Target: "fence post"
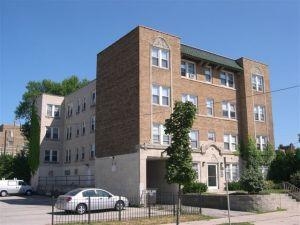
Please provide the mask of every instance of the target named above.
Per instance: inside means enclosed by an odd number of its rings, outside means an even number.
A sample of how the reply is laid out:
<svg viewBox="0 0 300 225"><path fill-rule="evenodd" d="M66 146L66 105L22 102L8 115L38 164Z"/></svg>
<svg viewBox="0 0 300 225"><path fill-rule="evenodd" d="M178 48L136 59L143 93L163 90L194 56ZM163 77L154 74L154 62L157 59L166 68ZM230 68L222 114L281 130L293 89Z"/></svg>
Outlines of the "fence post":
<svg viewBox="0 0 300 225"><path fill-rule="evenodd" d="M52 194L51 203L52 207L51 216L51 225L54 225L54 197Z"/></svg>
<svg viewBox="0 0 300 225"><path fill-rule="evenodd" d="M199 211L201 215L202 213L202 196L201 191L199 197L200 197L199 202L200 202L200 206Z"/></svg>
<svg viewBox="0 0 300 225"><path fill-rule="evenodd" d="M91 200L89 195L88 202L88 223L89 225L91 221L90 220L90 215L91 217L90 213L91 205Z"/></svg>
<svg viewBox="0 0 300 225"><path fill-rule="evenodd" d="M148 217L151 218L151 207L150 198L150 194L148 191L147 196L149 197L147 198L148 206Z"/></svg>
<svg viewBox="0 0 300 225"><path fill-rule="evenodd" d="M122 211L121 207L121 205L118 210L118 218L120 222L121 220L121 209ZM119 204L121 204L121 196L119 196Z"/></svg>
<svg viewBox="0 0 300 225"><path fill-rule="evenodd" d="M172 196L173 200L173 216L177 215L176 214L176 209L175 196L173 192Z"/></svg>

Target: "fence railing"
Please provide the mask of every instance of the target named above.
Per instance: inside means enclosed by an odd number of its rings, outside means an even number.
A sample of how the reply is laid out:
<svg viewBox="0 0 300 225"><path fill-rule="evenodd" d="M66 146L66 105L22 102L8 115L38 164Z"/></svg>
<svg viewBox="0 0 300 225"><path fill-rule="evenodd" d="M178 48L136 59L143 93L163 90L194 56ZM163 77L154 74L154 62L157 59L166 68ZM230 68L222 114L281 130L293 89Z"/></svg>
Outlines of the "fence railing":
<svg viewBox="0 0 300 225"><path fill-rule="evenodd" d="M283 189L287 191L287 193L293 197L298 201L300 201L300 188L296 187L295 185L291 184L288 182L283 182Z"/></svg>
<svg viewBox="0 0 300 225"><path fill-rule="evenodd" d="M167 194L163 194L153 195L148 194L138 199L136 197L128 198L119 196L101 197L93 196L77 198L78 197L64 196L60 196L57 198L52 197L52 224L86 223L116 221L132 220L136 219L168 216L175 217L177 208L176 206L177 200L177 196L171 193ZM194 207L186 205L181 205L180 210L180 214L199 214L201 211L199 207Z"/></svg>
<svg viewBox="0 0 300 225"><path fill-rule="evenodd" d="M40 176L39 179L39 184L42 185L53 185L57 186L62 185L72 185L81 187L82 186L94 186L95 182L95 180L94 175L70 175L68 176L56 176L50 177L44 176L46 177Z"/></svg>

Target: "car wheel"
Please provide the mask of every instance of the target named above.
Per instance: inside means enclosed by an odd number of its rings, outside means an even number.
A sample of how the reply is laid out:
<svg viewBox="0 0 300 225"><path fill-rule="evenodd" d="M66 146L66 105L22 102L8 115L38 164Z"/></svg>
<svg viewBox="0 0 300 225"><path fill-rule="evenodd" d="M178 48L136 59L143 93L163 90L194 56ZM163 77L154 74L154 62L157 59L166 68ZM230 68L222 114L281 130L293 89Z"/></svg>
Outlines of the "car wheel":
<svg viewBox="0 0 300 225"><path fill-rule="evenodd" d="M125 205L124 202L119 200L119 201L116 202L115 206L115 210L119 211L124 209Z"/></svg>
<svg viewBox="0 0 300 225"><path fill-rule="evenodd" d="M1 191L1 196L4 197L8 195L7 191Z"/></svg>
<svg viewBox="0 0 300 225"><path fill-rule="evenodd" d="M84 214L87 210L87 206L85 204L81 203L77 205L76 210L78 214Z"/></svg>
<svg viewBox="0 0 300 225"><path fill-rule="evenodd" d="M30 190L28 190L24 193L28 196L31 196L32 195L32 191Z"/></svg>

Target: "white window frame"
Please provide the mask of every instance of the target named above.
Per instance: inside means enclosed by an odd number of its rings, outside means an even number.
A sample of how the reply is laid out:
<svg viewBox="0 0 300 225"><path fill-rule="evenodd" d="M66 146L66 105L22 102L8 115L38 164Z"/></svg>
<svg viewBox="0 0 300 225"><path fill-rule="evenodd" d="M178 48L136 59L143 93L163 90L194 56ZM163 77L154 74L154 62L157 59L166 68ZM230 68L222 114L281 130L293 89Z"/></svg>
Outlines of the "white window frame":
<svg viewBox="0 0 300 225"><path fill-rule="evenodd" d="M46 130L45 137L46 138L49 140L59 140L60 138L60 136L59 127L54 127L46 126ZM57 138L54 138L54 129L57 129ZM50 129L50 137L46 137L47 133L47 129Z"/></svg>
<svg viewBox="0 0 300 225"><path fill-rule="evenodd" d="M224 149L226 150L235 151L237 150L238 136L233 134L224 134L223 137ZM225 148L225 143L228 143L229 144L229 148L227 148L229 149ZM228 142L225 142L225 136L226 137L227 137L226 139L228 139ZM232 140L236 139L235 140L235 141ZM232 147L235 146L235 148Z"/></svg>
<svg viewBox="0 0 300 225"><path fill-rule="evenodd" d="M257 149L262 151L265 150L266 145L267 147L268 141L268 137L266 136L261 135L257 135L256 138L256 145Z"/></svg>
<svg viewBox="0 0 300 225"><path fill-rule="evenodd" d="M201 164L198 162L192 162L192 167L195 171L197 176L196 179L196 181L200 182L201 180Z"/></svg>
<svg viewBox="0 0 300 225"><path fill-rule="evenodd" d="M226 118L235 119L237 118L236 105L237 104L226 101L222 101L222 116ZM223 112L227 112L228 115L227 116L223 114L225 113ZM235 116L233 118L232 114L233 112ZM232 106L234 109L236 110L232 110Z"/></svg>
<svg viewBox="0 0 300 225"><path fill-rule="evenodd" d="M168 87L158 85L154 84L152 86L152 104L155 105L166 106L170 106L170 88ZM158 103L155 103L153 100L153 96L154 96L153 92L154 88L157 89L158 87ZM168 99L168 103L167 105L163 104L163 97L167 97ZM163 96L163 90L166 90L168 94L168 96ZM157 96L156 94L155 96Z"/></svg>
<svg viewBox="0 0 300 225"><path fill-rule="evenodd" d="M251 81L252 85L252 89L259 92L264 92L264 77L262 75L256 74L252 74ZM259 80L261 79L262 84L260 85L260 81ZM260 91L260 86L261 86L261 90Z"/></svg>
<svg viewBox="0 0 300 225"><path fill-rule="evenodd" d="M204 78L205 76L205 81L209 83L212 83L212 68L208 66L206 66L203 68ZM208 71L209 71L209 73L205 73ZM209 76L209 80L207 79Z"/></svg>
<svg viewBox="0 0 300 225"><path fill-rule="evenodd" d="M213 131L208 131L208 141L214 141L215 143L216 139L215 132ZM212 137L212 139L209 138Z"/></svg>
<svg viewBox="0 0 300 225"><path fill-rule="evenodd" d="M86 133L86 125L84 120L81 125L81 134L83 137Z"/></svg>
<svg viewBox="0 0 300 225"><path fill-rule="evenodd" d="M189 134L190 141L190 145L192 149L197 149L199 146L199 131L197 130L191 130ZM192 133L194 133L196 138L194 141L192 138ZM196 143L196 147L194 147L193 148L192 143Z"/></svg>
<svg viewBox="0 0 300 225"><path fill-rule="evenodd" d="M95 132L96 121L96 117L94 116L92 116L91 119L91 132Z"/></svg>
<svg viewBox="0 0 300 225"><path fill-rule="evenodd" d="M194 95L186 94L182 94L182 102L184 102L188 101L192 103L196 106L197 109L198 107L198 96ZM190 100L194 98L196 102L195 103L192 101Z"/></svg>
<svg viewBox="0 0 300 225"><path fill-rule="evenodd" d="M44 162L53 163L57 163L58 161L58 151L56 150L51 150L47 149L44 151ZM47 160L45 160L46 156L46 151L49 151L49 161ZM55 151L56 153L56 161L53 160L54 154Z"/></svg>
<svg viewBox="0 0 300 225"><path fill-rule="evenodd" d="M90 159L95 159L95 144L91 144L93 145L90 145Z"/></svg>
<svg viewBox="0 0 300 225"><path fill-rule="evenodd" d="M153 46L151 49L151 64L152 66L164 69L169 69L170 67L170 51L167 49L160 48L156 47ZM157 56L158 61L158 65L153 64L153 51L155 48L158 52L158 58ZM163 62L164 59L167 63L167 67L164 67L162 62ZM163 58L163 54L161 53L165 52L167 56L167 59L165 59Z"/></svg>
<svg viewBox="0 0 300 225"><path fill-rule="evenodd" d="M65 154L65 163L70 163L71 161L71 149L66 149Z"/></svg>
<svg viewBox="0 0 300 225"><path fill-rule="evenodd" d="M164 125L157 123L153 123L152 126L152 143L154 144L158 144L166 146L169 146L171 142L171 139L170 135L166 135L165 133L165 129ZM158 141L154 142L154 135L157 135L158 137ZM164 137L167 137L168 139L168 144L164 143ZM157 129L158 133L154 133L154 126Z"/></svg>
<svg viewBox="0 0 300 225"><path fill-rule="evenodd" d="M51 104L47 104L47 108L46 113L47 117L59 118L60 116L60 112L61 108L60 105ZM48 108L51 107L51 111L50 113L51 115L48 114ZM58 115L56 115L56 112L58 112Z"/></svg>
<svg viewBox="0 0 300 225"><path fill-rule="evenodd" d="M237 163L227 163L225 166L225 175L227 180L230 181L238 181L240 176L239 168L239 164ZM236 166L236 177L232 176L234 175L233 170L233 166Z"/></svg>
<svg viewBox="0 0 300 225"><path fill-rule="evenodd" d="M225 86L231 88L235 88L235 80L234 73L233 73L226 71L221 71L220 74L220 82L221 86ZM222 80L221 77L223 74L225 77L225 84L222 83L223 78ZM229 77L232 76L232 81L233 83L231 87L229 81L230 80Z"/></svg>
<svg viewBox="0 0 300 225"><path fill-rule="evenodd" d="M81 110L81 103L79 98L77 101L77 105L76 114L79 114Z"/></svg>
<svg viewBox="0 0 300 225"><path fill-rule="evenodd" d="M91 106L94 106L96 103L96 90L95 90L91 92Z"/></svg>
<svg viewBox="0 0 300 225"><path fill-rule="evenodd" d="M214 116L214 99L210 98L207 98L206 101L206 113L207 111L206 115L209 116ZM211 109L211 114L209 110Z"/></svg>
<svg viewBox="0 0 300 225"><path fill-rule="evenodd" d="M68 105L67 103L67 115L66 116L67 118L72 116L73 112L73 103L69 103Z"/></svg>
<svg viewBox="0 0 300 225"><path fill-rule="evenodd" d="M255 107L254 105L254 120L256 121L265 122L266 116L266 114L265 107L260 105L256 105Z"/></svg>
<svg viewBox="0 0 300 225"><path fill-rule="evenodd" d="M87 98L83 97L82 102L82 112L86 110L86 99Z"/></svg>
<svg viewBox="0 0 300 225"><path fill-rule="evenodd" d="M186 77L190 79L197 79L197 74L196 63L188 60L183 60L182 58L181 63L180 71L181 75L181 76ZM194 73L190 73L189 70L189 64L192 64L194 67ZM185 74L183 74L181 70L183 66L184 63Z"/></svg>

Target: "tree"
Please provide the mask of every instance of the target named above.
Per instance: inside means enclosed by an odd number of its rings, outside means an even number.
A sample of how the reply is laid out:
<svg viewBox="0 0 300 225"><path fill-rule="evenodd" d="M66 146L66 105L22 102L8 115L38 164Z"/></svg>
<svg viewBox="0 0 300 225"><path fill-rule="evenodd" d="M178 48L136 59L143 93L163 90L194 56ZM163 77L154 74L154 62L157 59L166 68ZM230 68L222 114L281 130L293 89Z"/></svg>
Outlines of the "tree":
<svg viewBox="0 0 300 225"><path fill-rule="evenodd" d="M196 173L192 167L192 159L189 134L191 130L195 117L196 111L196 107L190 102L175 102L174 112L171 114L170 118L165 121L165 133L172 136L171 145L165 150L169 158L167 158L166 167L167 172L166 175L166 179L168 183L174 183L178 184L178 196L177 219L177 225L179 220L179 211L178 211L180 204L181 189L183 185L188 185L194 182L196 177Z"/></svg>
<svg viewBox="0 0 300 225"><path fill-rule="evenodd" d="M0 156L0 179L4 178L7 179L12 179L14 177L13 168L14 168L13 163L13 157L11 155L3 154L1 155Z"/></svg>
<svg viewBox="0 0 300 225"><path fill-rule="evenodd" d="M14 177L26 181L28 184L30 181L30 169L28 161L28 158L26 153L25 150L22 150L21 152L16 155L13 159L13 171Z"/></svg>

